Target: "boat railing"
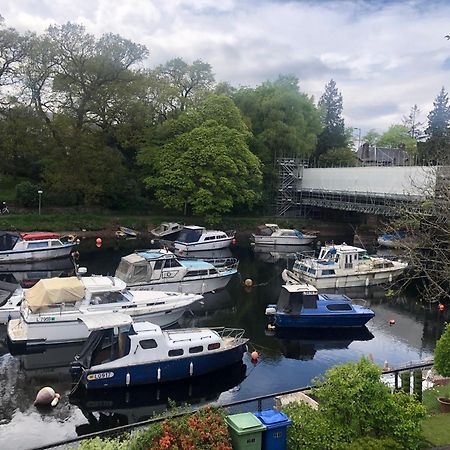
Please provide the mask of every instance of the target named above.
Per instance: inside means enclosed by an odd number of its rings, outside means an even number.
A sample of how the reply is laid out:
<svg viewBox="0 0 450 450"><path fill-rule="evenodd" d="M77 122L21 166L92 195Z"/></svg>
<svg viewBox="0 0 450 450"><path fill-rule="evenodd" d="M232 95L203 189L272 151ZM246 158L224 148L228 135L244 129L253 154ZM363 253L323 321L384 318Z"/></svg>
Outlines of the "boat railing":
<svg viewBox="0 0 450 450"><path fill-rule="evenodd" d="M315 250L301 250L303 251L295 252L295 255L296 259L301 260L312 258L316 257L315 256Z"/></svg>
<svg viewBox="0 0 450 450"><path fill-rule="evenodd" d="M236 230L229 230L225 231L225 232L228 237L230 237L234 238L236 233Z"/></svg>
<svg viewBox="0 0 450 450"><path fill-rule="evenodd" d="M244 336L246 330L237 328L219 327L212 327L209 329L216 331L222 339L227 338L232 338L236 340L245 340Z"/></svg>

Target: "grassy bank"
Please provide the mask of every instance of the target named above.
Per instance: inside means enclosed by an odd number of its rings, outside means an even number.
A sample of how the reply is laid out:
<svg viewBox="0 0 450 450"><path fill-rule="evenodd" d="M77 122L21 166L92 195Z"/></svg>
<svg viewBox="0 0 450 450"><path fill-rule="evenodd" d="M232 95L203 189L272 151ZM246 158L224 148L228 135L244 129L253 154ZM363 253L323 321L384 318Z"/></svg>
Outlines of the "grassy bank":
<svg viewBox="0 0 450 450"><path fill-rule="evenodd" d="M135 215L106 212L83 212L68 209L55 212L45 212L40 215L35 212L20 212L0 216L0 230L27 231L71 231L78 232L83 230L90 231L107 231L116 230L120 226L125 226L142 232L146 232L164 221L169 221L190 224L205 225L204 221L198 217L169 216L165 215ZM262 217L226 217L218 227L225 229L234 229L241 232L252 231L260 224L274 222L283 227L322 231L334 231L341 232L348 231L348 225L340 223L325 223L321 221L314 221L307 219L289 219L264 216Z"/></svg>

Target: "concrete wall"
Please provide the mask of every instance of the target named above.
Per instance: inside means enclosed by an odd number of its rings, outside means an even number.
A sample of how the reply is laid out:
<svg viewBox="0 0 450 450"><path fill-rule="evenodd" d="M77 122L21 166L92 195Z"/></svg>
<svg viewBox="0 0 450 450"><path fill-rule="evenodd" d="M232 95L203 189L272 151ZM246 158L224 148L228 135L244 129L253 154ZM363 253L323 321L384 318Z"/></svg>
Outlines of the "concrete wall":
<svg viewBox="0 0 450 450"><path fill-rule="evenodd" d="M419 196L422 197L430 188L434 188L436 176L436 168L430 167L412 166L394 167L359 167L337 168L306 168L303 172L303 179L301 184L303 190L316 190L356 192L364 193L368 192L376 194L398 194Z"/></svg>

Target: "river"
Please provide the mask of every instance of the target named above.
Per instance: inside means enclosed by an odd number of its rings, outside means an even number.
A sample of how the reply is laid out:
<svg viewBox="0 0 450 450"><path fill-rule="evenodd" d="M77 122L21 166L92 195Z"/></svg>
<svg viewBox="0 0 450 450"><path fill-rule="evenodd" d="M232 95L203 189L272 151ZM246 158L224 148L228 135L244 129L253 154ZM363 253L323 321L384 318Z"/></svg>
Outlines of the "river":
<svg viewBox="0 0 450 450"><path fill-rule="evenodd" d="M56 347L42 353L11 356L5 342L5 327L0 328L0 446L2 450L32 448L95 431L142 420L166 409L169 399L178 404L186 403L196 405L217 401L224 403L304 386L336 364L357 360L362 356L370 357L381 366L386 362L392 367L432 356L436 340L441 334L445 320L449 320L448 311L440 312L436 305L427 306L412 292L387 299L384 287L349 289L346 294L371 307L377 314L363 331L346 333L297 333L280 337L274 336L267 331L264 311L267 304L276 303L282 282L280 273L293 259L283 252L255 252L244 239L232 248L232 254L240 260L239 273L223 291L206 295L204 301L182 319L180 326L226 326L243 328L250 341L250 348L258 351L260 356L257 363L251 362L249 355L245 353L243 362L222 373L189 382L96 393L95 395L70 397L71 381L68 372L68 364L81 346ZM101 247L97 247L94 239L85 239L79 246L79 265L87 267L88 273L113 275L121 256L149 245L149 241L105 239ZM39 388L47 385L51 386L62 395L60 403L53 409L38 409L32 405ZM55 260L33 276L37 278L70 274L70 266ZM15 273L25 286L32 285L30 274ZM245 290L242 281L248 278L253 279L254 287ZM353 237L335 237L336 243Z"/></svg>

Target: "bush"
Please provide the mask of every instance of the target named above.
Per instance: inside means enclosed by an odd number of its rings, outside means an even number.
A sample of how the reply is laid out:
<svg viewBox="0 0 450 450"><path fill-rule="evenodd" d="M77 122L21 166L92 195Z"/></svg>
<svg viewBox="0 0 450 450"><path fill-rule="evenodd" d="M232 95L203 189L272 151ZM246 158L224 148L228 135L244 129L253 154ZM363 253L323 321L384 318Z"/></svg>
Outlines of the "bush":
<svg viewBox="0 0 450 450"><path fill-rule="evenodd" d="M39 186L35 185L28 181L20 182L16 187L16 200L21 206L28 207L38 207L38 195L37 191L39 190Z"/></svg>
<svg viewBox="0 0 450 450"><path fill-rule="evenodd" d="M394 440L390 438L382 438L365 437L357 439L351 443L340 448L343 450L397 450L401 450L402 446Z"/></svg>
<svg viewBox="0 0 450 450"><path fill-rule="evenodd" d="M444 332L438 340L436 344L435 352L434 357L434 366L437 372L441 375L445 377L450 377L450 324L447 324L445 328Z"/></svg>

